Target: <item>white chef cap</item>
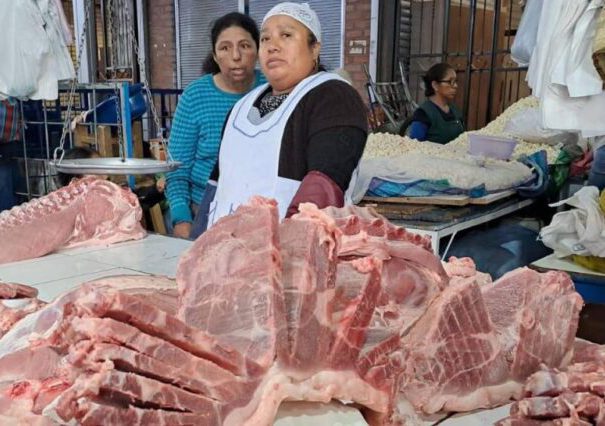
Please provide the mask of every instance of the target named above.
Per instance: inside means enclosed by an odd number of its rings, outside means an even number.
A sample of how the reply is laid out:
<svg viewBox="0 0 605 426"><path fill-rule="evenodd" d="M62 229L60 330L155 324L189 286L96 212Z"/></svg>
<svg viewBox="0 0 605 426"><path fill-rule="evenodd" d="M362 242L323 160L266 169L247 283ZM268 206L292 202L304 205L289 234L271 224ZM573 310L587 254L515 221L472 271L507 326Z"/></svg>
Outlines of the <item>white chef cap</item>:
<svg viewBox="0 0 605 426"><path fill-rule="evenodd" d="M316 13L310 7L308 3L282 2L275 6L263 17L262 26L268 18L277 15L286 15L296 20L306 26L316 38L321 43L321 27L319 19Z"/></svg>

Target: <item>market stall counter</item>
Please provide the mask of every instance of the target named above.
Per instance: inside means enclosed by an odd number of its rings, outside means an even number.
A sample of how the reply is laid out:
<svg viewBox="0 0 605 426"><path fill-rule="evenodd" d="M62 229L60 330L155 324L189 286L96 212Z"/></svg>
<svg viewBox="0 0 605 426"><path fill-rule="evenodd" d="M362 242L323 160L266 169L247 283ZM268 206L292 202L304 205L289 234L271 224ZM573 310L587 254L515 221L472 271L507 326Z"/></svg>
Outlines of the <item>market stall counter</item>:
<svg viewBox="0 0 605 426"><path fill-rule="evenodd" d="M190 241L152 234L142 239L115 244L108 247L94 246L62 250L56 253L50 254L43 257L0 265L0 280L6 282L16 282L30 285L38 289L40 300L51 301L57 296L85 282L102 277L120 275L144 274L165 275L171 277L175 277L179 256L193 243Z"/></svg>
<svg viewBox="0 0 605 426"><path fill-rule="evenodd" d="M521 210L533 204L534 200L514 196L485 205L471 204L461 206L404 204L388 203L376 204L372 202L365 202L364 206L372 206L381 214L388 218L392 223L405 228L411 232L430 236L433 252L439 255L441 238L450 237L445 251L441 257L445 257L450 246L458 232L467 229L489 222Z"/></svg>
<svg viewBox="0 0 605 426"><path fill-rule="evenodd" d="M570 258L558 258L555 254L551 254L532 263L531 267L541 272L552 270L563 271L569 273L573 281L577 291L581 294L586 303L605 304L605 274L599 272L593 271L573 262Z"/></svg>

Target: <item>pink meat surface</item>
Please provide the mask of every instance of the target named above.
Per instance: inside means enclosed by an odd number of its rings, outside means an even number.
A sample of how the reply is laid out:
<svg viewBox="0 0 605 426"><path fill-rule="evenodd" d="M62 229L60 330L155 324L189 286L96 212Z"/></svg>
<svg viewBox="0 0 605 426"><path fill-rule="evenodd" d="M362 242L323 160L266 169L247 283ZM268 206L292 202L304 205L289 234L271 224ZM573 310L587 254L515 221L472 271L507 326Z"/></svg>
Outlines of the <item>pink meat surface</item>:
<svg viewBox="0 0 605 426"><path fill-rule="evenodd" d="M605 369L604 346L578 340L575 345L575 354L573 363L562 370L543 366L541 370L531 375L525 383L523 390L524 398L513 404L510 411L510 416L498 422L498 426L531 424L540 421L546 424L601 425L605 424Z"/></svg>
<svg viewBox="0 0 605 426"><path fill-rule="evenodd" d="M222 220L199 238L180 263L177 278L182 296L180 316L186 321L197 325L256 361L260 369L246 371L250 382L258 375L262 376L244 406L225 405L224 425L257 424L271 424L282 400L325 401L335 398L355 401L369 410L386 416L393 405L394 391L392 387L381 387L364 379L356 366L380 288L381 261L373 258L339 264L337 256L340 234L331 217L315 209L313 214L288 219L278 226L275 203L255 198L249 205L241 207L232 215ZM231 259L227 265L222 264L220 259Z"/></svg>
<svg viewBox="0 0 605 426"><path fill-rule="evenodd" d="M26 298L22 299L0 299L0 338L10 330L19 320L43 307L46 303L36 298Z"/></svg>
<svg viewBox="0 0 605 426"><path fill-rule="evenodd" d="M527 268L520 268L506 274L492 285L482 287L483 298L491 319L499 336L503 350L507 353L511 371L511 379L522 383L529 375L538 370L541 364L557 368L565 367L570 361L573 354L574 341L579 321L579 313L583 304L582 298L576 291L568 274L561 272L548 272L543 274Z"/></svg>
<svg viewBox="0 0 605 426"><path fill-rule="evenodd" d="M168 292L170 280L151 277L138 276L108 278L84 285L64 295L18 323L0 341L0 416L41 415L67 423L95 424L94 420L101 411L109 418L147 418L168 424L186 424L194 418L200 426L218 424L226 401L233 405L250 392L245 383L232 372L242 363L237 352L220 346L213 337L198 329L192 329L167 312L151 304L161 298L168 310L174 310L175 293ZM150 297L153 289L164 291ZM6 402L22 401L21 405Z"/></svg>
<svg viewBox="0 0 605 426"><path fill-rule="evenodd" d="M0 299L10 299L31 298L35 298L39 292L36 288L22 284L14 283L10 283L0 282Z"/></svg>
<svg viewBox="0 0 605 426"><path fill-rule="evenodd" d="M257 375L267 370L274 361L277 343L276 328L285 326L285 317L281 279L281 257L279 253L277 207L275 202L257 198L249 205L242 206L233 214L224 218L201 236L181 258L177 271L177 280L181 297L178 316L186 323L216 336L221 341L234 348L249 361L248 368L257 369Z"/></svg>
<svg viewBox="0 0 605 426"><path fill-rule="evenodd" d="M279 224L276 202L256 197L202 235L180 259L176 281L161 277L109 277L85 284L11 324L0 342L0 420L26 419L33 424L143 424L231 426L272 424L282 400L324 402L334 399L355 402L371 425L397 425L417 414L398 411L398 398L420 413L470 410L497 405L523 395L507 424L514 424L548 415L553 424L579 424L587 418L598 423L605 415L598 399L605 395L601 348L574 341L582 301L566 274L541 274L525 269L513 271L494 283L477 271L471 259L452 259L444 265L430 250L429 240L398 228L368 208L320 209L305 203L297 214ZM20 302L32 299L30 289L4 286L4 294ZM573 355L578 363L566 368Z"/></svg>
<svg viewBox="0 0 605 426"><path fill-rule="evenodd" d="M466 411L481 407L488 407L505 401L511 396L505 384L508 378L509 370L483 300L479 286L474 281L447 288L431 304L423 315L402 340L405 370L402 376L400 388L403 394L416 408L428 413L434 413L441 410L450 411ZM500 396L497 389L489 389L504 384L504 397Z"/></svg>
<svg viewBox="0 0 605 426"><path fill-rule="evenodd" d="M12 328L14 324L29 314L34 312L41 308L45 303L36 298L38 291L36 288L21 284L0 282L0 338Z"/></svg>
<svg viewBox="0 0 605 426"><path fill-rule="evenodd" d="M0 248L0 264L39 257L62 248L86 245L107 245L123 241L143 238L146 233L140 224L142 211L137 198L130 190L122 188L108 181L92 178L83 178L47 195L20 205L0 213L0 239L3 243Z"/></svg>

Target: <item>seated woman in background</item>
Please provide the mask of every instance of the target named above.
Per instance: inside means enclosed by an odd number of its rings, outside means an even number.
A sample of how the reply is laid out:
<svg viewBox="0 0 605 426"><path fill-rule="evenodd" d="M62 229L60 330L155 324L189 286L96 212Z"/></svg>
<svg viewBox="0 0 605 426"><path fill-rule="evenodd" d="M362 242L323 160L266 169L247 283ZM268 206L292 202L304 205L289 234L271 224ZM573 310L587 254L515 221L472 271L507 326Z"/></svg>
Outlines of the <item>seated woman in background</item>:
<svg viewBox="0 0 605 426"><path fill-rule="evenodd" d="M414 113L410 126L404 130L408 137L422 141L426 140L437 143L445 144L453 140L464 131L464 127L461 113L453 103L457 90L456 72L453 67L445 63L440 63L431 67L423 78L425 86L425 95L427 99Z"/></svg>

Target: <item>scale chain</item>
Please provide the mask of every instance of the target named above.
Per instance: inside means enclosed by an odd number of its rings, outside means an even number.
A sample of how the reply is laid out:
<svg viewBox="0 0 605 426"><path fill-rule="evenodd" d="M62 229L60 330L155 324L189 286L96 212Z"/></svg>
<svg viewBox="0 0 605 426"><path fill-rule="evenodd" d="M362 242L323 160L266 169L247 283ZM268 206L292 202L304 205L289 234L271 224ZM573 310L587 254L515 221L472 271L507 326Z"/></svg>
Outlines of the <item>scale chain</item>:
<svg viewBox="0 0 605 426"><path fill-rule="evenodd" d="M69 131L71 119L72 110L79 72L81 64L82 51L85 43L86 31L89 19L91 1L85 1L85 15L79 41L78 51L75 60L74 73L74 77L71 82L70 92L68 98L68 104L59 145L53 152L53 159L56 163L58 154L60 151L59 163L62 161L65 153L64 146L66 136Z"/></svg>
<svg viewBox="0 0 605 426"><path fill-rule="evenodd" d="M68 104L63 126L63 130L59 145L53 152L53 158L56 164L60 164L63 159L65 152L64 147L66 136L69 131L74 100L78 78L78 74L81 66L81 59L88 27L90 23L90 10L91 4L94 4L94 0L85 0L85 16L79 39L79 44L74 67L75 76L72 80L68 100ZM140 77L144 87L157 133L157 135L166 154L166 162L172 161L172 156L167 148L167 144L164 135L164 130L161 126L158 113L148 84L147 75L137 40L134 34L134 27L131 17L132 10L130 2L122 5L128 10L125 10L127 33L131 41L140 71ZM113 5L121 2L117 0L114 4L113 0L108 0L107 6L109 10L108 17L108 25L112 32L111 58L114 77L116 72L115 61L115 45L114 38L116 33L114 28L113 9ZM118 137L120 153L120 157L124 158L125 154L125 149L123 146L123 136L122 132L120 106L116 101L116 109L118 129ZM117 94L117 85L115 90Z"/></svg>
<svg viewBox="0 0 605 426"><path fill-rule="evenodd" d="M159 117L149 86L147 79L147 72L141 56L138 43L134 33L134 26L131 20L131 14L126 12L127 29L133 44L133 46L139 67L141 81L145 90L156 129L156 134L159 139L163 149L166 154L166 160L171 162L172 158L168 149L164 135L163 129L160 124Z"/></svg>

